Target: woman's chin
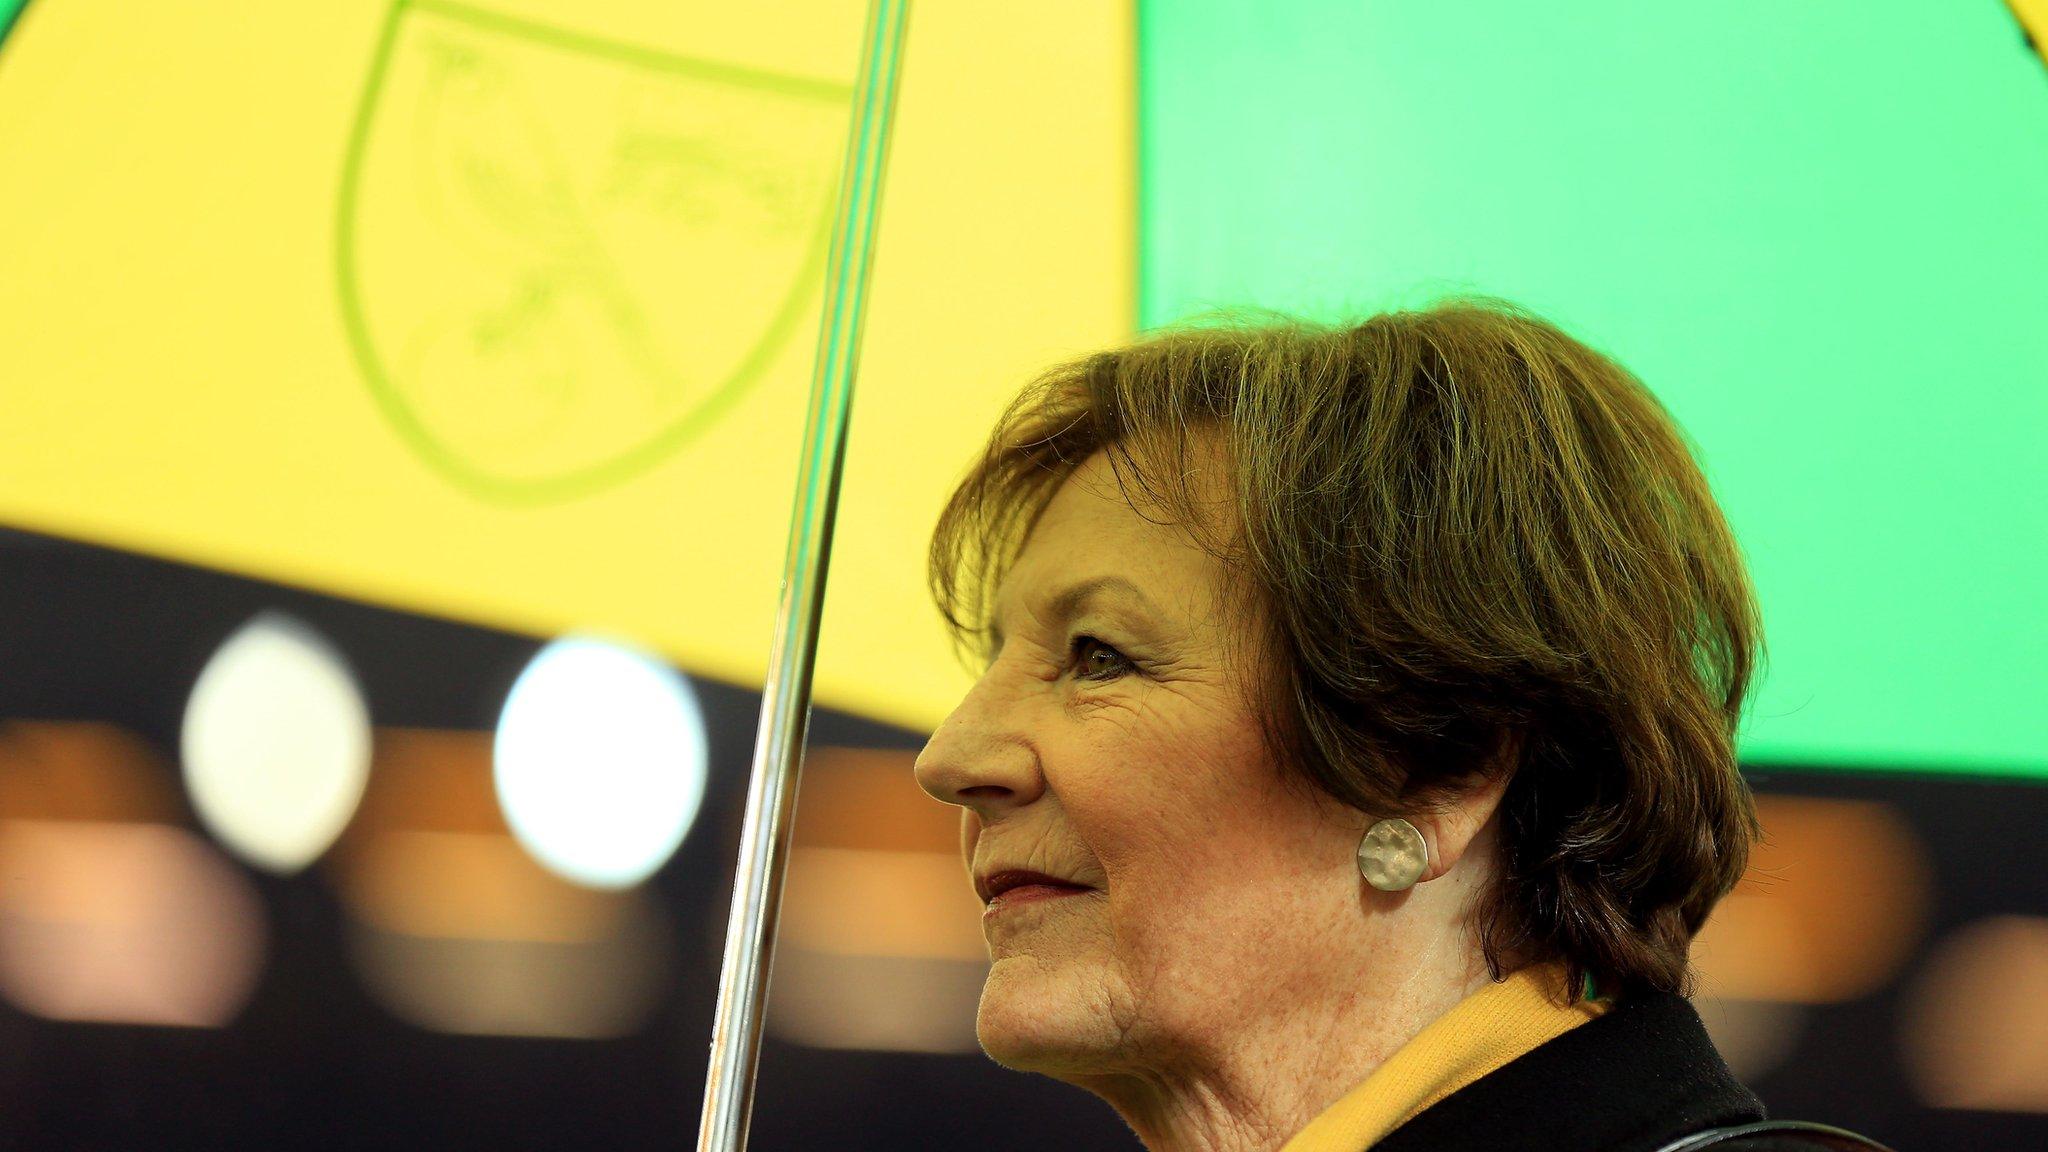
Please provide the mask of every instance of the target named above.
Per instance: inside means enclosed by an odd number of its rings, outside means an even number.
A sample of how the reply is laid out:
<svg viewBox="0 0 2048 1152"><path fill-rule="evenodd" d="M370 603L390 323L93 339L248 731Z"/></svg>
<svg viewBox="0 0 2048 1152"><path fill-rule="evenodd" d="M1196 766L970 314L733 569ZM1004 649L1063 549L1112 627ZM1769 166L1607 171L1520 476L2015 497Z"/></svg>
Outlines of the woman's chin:
<svg viewBox="0 0 2048 1152"><path fill-rule="evenodd" d="M1082 996L1072 984L1073 974L1047 970L1029 958L1019 957L999 961L992 967L981 997L976 1020L977 1037L987 1056L1008 1069L1059 1076L1081 1074L1098 1069L1111 1055L1119 1033L1102 1011L1101 999Z"/></svg>

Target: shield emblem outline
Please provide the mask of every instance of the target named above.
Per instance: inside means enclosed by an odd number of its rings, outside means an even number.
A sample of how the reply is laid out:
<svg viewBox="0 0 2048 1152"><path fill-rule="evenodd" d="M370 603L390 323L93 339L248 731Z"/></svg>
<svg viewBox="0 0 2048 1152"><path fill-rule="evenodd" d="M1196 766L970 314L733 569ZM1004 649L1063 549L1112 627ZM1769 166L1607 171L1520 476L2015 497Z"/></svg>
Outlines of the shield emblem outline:
<svg viewBox="0 0 2048 1152"><path fill-rule="evenodd" d="M827 195L789 288L731 371L679 414L644 437L599 460L546 475L513 476L481 466L450 446L416 411L379 350L361 295L358 211L365 162L398 42L410 12L422 11L481 32L502 35L626 66L847 108L852 86L681 56L552 27L443 0L393 0L386 12L348 138L337 201L334 233L336 289L347 342L365 385L390 426L419 459L455 486L491 503L532 506L590 495L629 480L663 461L716 424L759 380L807 314L820 283L832 233L834 198Z"/></svg>

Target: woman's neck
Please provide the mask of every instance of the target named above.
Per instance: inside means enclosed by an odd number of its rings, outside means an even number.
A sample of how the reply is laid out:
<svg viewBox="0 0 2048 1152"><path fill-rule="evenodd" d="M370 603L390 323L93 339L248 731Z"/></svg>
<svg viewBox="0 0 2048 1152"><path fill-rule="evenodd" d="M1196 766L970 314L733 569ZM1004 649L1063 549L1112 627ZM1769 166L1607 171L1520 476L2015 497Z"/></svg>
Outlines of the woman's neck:
<svg viewBox="0 0 2048 1152"><path fill-rule="evenodd" d="M1410 955L1393 970L1409 973L1389 986L1363 987L1332 980L1325 995L1311 999L1289 998L1282 1010L1203 1022L1202 1035L1213 1038L1198 1046L1173 1043L1174 1060L1120 1074L1073 1077L1069 1081L1102 1097L1118 1111L1150 1152L1273 1152L1381 1066L1394 1052L1490 979L1483 957L1460 940L1463 932L1447 932Z"/></svg>

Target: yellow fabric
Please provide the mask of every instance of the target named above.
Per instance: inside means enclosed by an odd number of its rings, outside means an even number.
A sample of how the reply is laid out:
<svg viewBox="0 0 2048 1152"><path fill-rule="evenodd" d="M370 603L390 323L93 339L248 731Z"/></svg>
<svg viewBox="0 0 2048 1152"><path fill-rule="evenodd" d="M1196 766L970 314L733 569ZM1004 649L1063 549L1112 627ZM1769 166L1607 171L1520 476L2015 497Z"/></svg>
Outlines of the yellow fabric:
<svg viewBox="0 0 2048 1152"><path fill-rule="evenodd" d="M316 3L66 1L28 6L0 61L0 523L535 635L590 631L657 649L693 674L759 687L775 619L864 3L847 0L335 0ZM928 535L955 482L1021 384L1049 364L1129 337L1136 297L1135 3L1055 0L1006 6L953 1L912 6L814 682L818 703L929 731L972 685L924 588Z"/></svg>
<svg viewBox="0 0 2048 1152"><path fill-rule="evenodd" d="M1561 966L1543 965L1522 970L1471 995L1408 1042L1370 1076L1291 1139L1281 1152L1362 1152L1434 1103L1566 1032L1601 1015L1609 1005L1598 1000L1564 1004L1565 975Z"/></svg>

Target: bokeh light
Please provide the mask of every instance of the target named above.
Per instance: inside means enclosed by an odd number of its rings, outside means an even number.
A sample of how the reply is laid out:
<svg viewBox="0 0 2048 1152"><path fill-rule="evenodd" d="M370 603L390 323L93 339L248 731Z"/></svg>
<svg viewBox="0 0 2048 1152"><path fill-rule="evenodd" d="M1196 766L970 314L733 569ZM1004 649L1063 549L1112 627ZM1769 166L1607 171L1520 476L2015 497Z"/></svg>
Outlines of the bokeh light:
<svg viewBox="0 0 2048 1152"><path fill-rule="evenodd" d="M145 740L112 723L83 721L0 721L0 994L26 1012L49 1019L194 1027L224 1026L239 1012L255 985L263 959L266 934L262 909L247 879L203 839L172 824L183 817L172 769Z"/></svg>
<svg viewBox="0 0 2048 1152"><path fill-rule="evenodd" d="M1694 943L1693 957L1700 981L1695 1004L1723 1056L1740 1077L1753 1080L1774 1070L1794 1052L1811 1021L1813 1006L1847 1001L1873 993L1893 979L1922 936L1933 883L1923 846L1897 810L1882 803L1763 794L1756 799L1765 838L1754 848L1746 876L1716 908Z"/></svg>
<svg viewBox="0 0 2048 1152"><path fill-rule="evenodd" d="M911 772L912 752L822 746L808 756L780 919L774 987L768 1006L768 1026L782 1039L812 1047L937 1053L978 1051L973 1021L988 963L980 913L958 850L957 815L918 790Z"/></svg>
<svg viewBox="0 0 2048 1152"><path fill-rule="evenodd" d="M325 865L348 913L347 940L356 969L370 994L395 1017L422 1029L444 1033L584 1039L624 1036L639 1029L666 990L674 932L669 918L642 890L617 891L574 884L545 868L510 834L492 788L490 733L398 728L380 730L376 763L362 809Z"/></svg>
<svg viewBox="0 0 2048 1152"><path fill-rule="evenodd" d="M175 773L153 746L122 726L102 721L0 720L0 819L61 820L108 822L178 823L186 812L175 784Z"/></svg>
<svg viewBox="0 0 2048 1152"><path fill-rule="evenodd" d="M780 923L780 939L789 944L831 954L958 960L979 963L987 958L980 924L982 909L970 886L958 853L801 846L792 850Z"/></svg>
<svg viewBox="0 0 2048 1152"><path fill-rule="evenodd" d="M1923 847L1904 818L1889 805L1872 802L1771 795L1756 798L1764 835L1740 884L1715 909L1693 945L1703 994L1732 999L1803 1004L1836 1003L1867 995L1891 980L1922 937L1933 883Z"/></svg>
<svg viewBox="0 0 2048 1152"><path fill-rule="evenodd" d="M33 1014L53 1019L205 1027L224 1026L238 1013L253 987L264 954L262 910L246 879L197 835L162 824L11 820L0 823L0 988L13 1003Z"/></svg>
<svg viewBox="0 0 2048 1152"><path fill-rule="evenodd" d="M394 831L378 838L359 859L345 890L353 916L348 939L358 969L375 997L396 1016L418 1027L444 1033L588 1039L626 1035L638 1029L661 992L671 932L662 913L639 891L616 892L577 887L543 870L509 836L474 833Z"/></svg>
<svg viewBox="0 0 2048 1152"><path fill-rule="evenodd" d="M986 975L984 966L907 958L827 954L800 948L778 948L769 1011L770 1030L780 1039L814 1048L965 1054L979 1051L975 1029L976 1007Z"/></svg>
<svg viewBox="0 0 2048 1152"><path fill-rule="evenodd" d="M685 679L651 656L608 641L570 636L543 647L516 681L503 708L493 748L496 793L515 837L542 863L564 878L594 887L617 888L636 884L660 867L676 851L697 815L706 783L707 739L699 703Z"/></svg>
<svg viewBox="0 0 2048 1152"><path fill-rule="evenodd" d="M2007 915L1968 924L1940 942L1910 991L1904 1014L1903 1046L1909 1073L1921 1097L1933 1106L1954 1109L2048 1112L2048 917Z"/></svg>
<svg viewBox="0 0 2048 1152"><path fill-rule="evenodd" d="M205 666L191 693L184 714L181 743L185 781L199 816L218 839L251 864L283 875L298 871L322 853L346 825L362 795L371 756L369 717L363 698L338 651L309 627L281 613L263 612L228 638Z"/></svg>

